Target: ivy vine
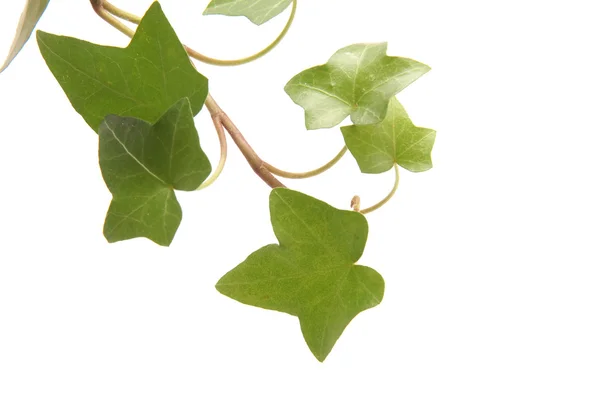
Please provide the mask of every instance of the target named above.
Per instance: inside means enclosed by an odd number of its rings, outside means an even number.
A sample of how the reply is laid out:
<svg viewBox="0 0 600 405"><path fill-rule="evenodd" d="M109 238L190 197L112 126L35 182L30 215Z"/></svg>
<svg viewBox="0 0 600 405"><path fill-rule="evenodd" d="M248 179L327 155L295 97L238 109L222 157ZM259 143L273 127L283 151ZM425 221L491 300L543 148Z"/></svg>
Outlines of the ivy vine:
<svg viewBox="0 0 600 405"><path fill-rule="evenodd" d="M381 207L391 199L399 185L399 166L411 172L427 171L432 167L431 154L436 131L414 125L395 95L430 70L427 65L407 58L387 55L387 43L353 44L336 51L324 64L306 69L290 79L284 88L291 100L304 110L307 130L336 127L349 117L352 124L340 128L346 146L326 165L304 173L293 173L275 167L262 160L209 92L209 80L196 69L190 58L213 65L237 65L250 62L273 50L286 35L295 17L298 0L211 0L204 13L247 17L253 24L262 25L291 7L289 19L279 36L266 48L251 56L235 60L220 60L202 54L181 43L158 2L154 2L141 18L102 0L90 0L93 10L109 24L131 38L129 45L123 48L98 45L78 39L37 31L36 38L42 56L74 108L99 137L99 163L104 180L113 197L107 211L103 233L109 243L142 237L164 246L170 245L182 220L182 210L177 200L177 192L203 189L214 183L224 168L227 156L227 133L259 177L272 189L269 199L272 227L278 243L265 246L250 254L247 259L223 276L215 286L219 292L242 303L298 316L305 341L316 358L323 362L350 321L361 312L379 304L384 296L384 279L375 269L358 264L367 243L368 225L365 215ZM335 208L320 200L285 187L280 178L306 178L318 175L335 165L349 150L363 173L378 174L394 169L396 176L392 189L386 197L371 207L361 207L360 198L352 198L349 211ZM50 0L28 0L7 59L0 70L5 70L27 41ZM204 106L210 112L221 147L219 162L214 170L203 150L193 120Z"/></svg>

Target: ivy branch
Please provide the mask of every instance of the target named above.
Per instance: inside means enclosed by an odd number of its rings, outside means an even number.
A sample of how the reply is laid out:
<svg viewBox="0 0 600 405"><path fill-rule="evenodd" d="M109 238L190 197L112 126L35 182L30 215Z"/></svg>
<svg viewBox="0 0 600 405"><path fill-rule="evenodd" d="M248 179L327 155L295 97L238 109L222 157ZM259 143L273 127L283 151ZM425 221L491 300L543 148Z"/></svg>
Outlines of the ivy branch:
<svg viewBox="0 0 600 405"><path fill-rule="evenodd" d="M305 172L291 172L280 169L264 161L254 150L230 118L221 108L209 93L205 104L210 113L218 135L221 149L220 159L217 168L208 180L197 189L204 189L215 182L223 170L227 156L227 143L223 134L224 127L232 139L256 174L270 187L287 187L273 175L290 179L307 179L323 173L339 162L348 150L345 145L336 156L321 167ZM292 0L292 10L285 26L276 39L266 47L253 55L244 58L232 60L221 60L206 56L188 46L183 46L190 57L204 63L221 66L232 66L245 64L253 61L265 55L275 48L283 39L289 31L295 18L297 7L297 0ZM94 10L102 19L132 39L135 32L120 21L116 17L138 25L142 21L140 17L119 8L106 0L90 0ZM354 196L350 204L351 208L363 214L373 212L387 203L394 195L398 187L399 179L398 167L395 165L396 180L390 193L380 201L369 207L360 209L360 196Z"/></svg>
<svg viewBox="0 0 600 405"><path fill-rule="evenodd" d="M399 166L414 173L431 169L431 152L436 135L434 130L415 126L396 97L399 92L428 71L428 66L407 58L387 56L387 43L350 45L337 51L325 64L310 68L294 76L284 87L291 100L305 110L305 125L308 130L336 127L349 117L353 124L340 127L345 145L330 161L315 169L300 173L286 171L264 161L252 147L232 120L208 91L208 80L190 63L191 59L220 66L235 66L253 61L273 50L288 33L296 15L297 0L212 0L204 14L243 15L259 26L292 6L289 19L277 38L262 50L245 58L225 60L209 57L181 43L158 3L153 3L142 19L104 0L89 0L99 17L132 39L126 48L109 47L39 31L36 36L42 56L76 110L99 136L99 163L104 182L113 196L105 218L103 234L109 243L143 236L162 246L170 246L182 219L182 210L174 192L205 189L218 179L226 164L228 134L256 174L272 189L269 199L272 227L279 244L271 244L257 250L219 280L215 286L219 292L240 302L297 316L307 345L319 362L325 359L348 324L359 313L379 304L384 295L384 279L375 269L358 264L366 245L369 226L364 215L379 209L393 197L399 186ZM352 197L351 210L340 210L310 196L288 189L278 178L305 179L324 173L342 159L347 153L351 153L362 173L375 174L394 170L395 180L391 191L378 203L362 209L360 196ZM28 0L7 59L0 69L5 70L27 40L50 0ZM219 161L214 171L202 147L193 119L205 105L210 114L220 143ZM136 32L125 23L137 24Z"/></svg>

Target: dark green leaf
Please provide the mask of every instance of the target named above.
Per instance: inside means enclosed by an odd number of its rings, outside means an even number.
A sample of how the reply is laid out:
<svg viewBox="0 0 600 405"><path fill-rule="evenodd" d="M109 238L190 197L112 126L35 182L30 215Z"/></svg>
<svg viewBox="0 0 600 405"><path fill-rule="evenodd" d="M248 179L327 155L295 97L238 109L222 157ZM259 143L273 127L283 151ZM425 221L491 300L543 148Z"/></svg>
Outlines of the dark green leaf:
<svg viewBox="0 0 600 405"><path fill-rule="evenodd" d="M10 49L7 57L4 63L0 68L0 73L6 69L21 50L30 37L32 32L45 10L50 0L27 0L19 21L13 42Z"/></svg>
<svg viewBox="0 0 600 405"><path fill-rule="evenodd" d="M245 261L221 278L216 287L221 293L245 304L288 313L298 317L305 340L316 358L321 362L325 359L349 322L359 313L380 303L384 292L384 282L381 276L371 268L355 264L361 257L367 240L368 224L363 215L356 212L339 210L309 196L287 189L279 188L272 191L270 197L271 222L280 245L268 245L251 254Z"/></svg>
<svg viewBox="0 0 600 405"><path fill-rule="evenodd" d="M144 17L128 47L118 48L98 45L73 38L54 35L38 31L37 35L39 47L50 69L69 98L73 106L96 132L101 121L109 114L135 117L153 123L169 108L179 100L185 97L189 98L194 116L200 111L208 92L208 81L192 66L186 52L163 13L159 4L154 2Z"/></svg>
<svg viewBox="0 0 600 405"><path fill-rule="evenodd" d="M398 57L390 57L386 55L387 43L376 44L357 44L346 47L336 52L329 60L327 64L313 67L298 74L287 83L285 90L294 102L305 109L305 121L307 129L329 128L341 123L349 114L354 124L359 125L379 123L385 118L390 98L398 93L429 70L428 66L410 59Z"/></svg>
<svg viewBox="0 0 600 405"><path fill-rule="evenodd" d="M292 0L212 0L209 4L204 12L205 15L212 14L220 14L230 16L245 16L256 25L260 25L268 21L281 13L288 7Z"/></svg>
<svg viewBox="0 0 600 405"><path fill-rule="evenodd" d="M396 163L408 170L415 172L426 171L432 167L431 154L436 135L434 130L414 126L403 107L395 97L391 99L386 117L382 123L367 125L341 127L346 144L358 163L362 173L381 173L390 169Z"/></svg>
<svg viewBox="0 0 600 405"><path fill-rule="evenodd" d="M100 147L99 158L103 177L113 197L104 226L104 234L109 243L138 237L145 237L161 245L170 245L182 217L181 208L175 197L174 189L191 191L199 187L211 171L210 163L200 146L188 98L182 99L171 108L153 125L137 118L133 118L108 115L99 128Z"/></svg>

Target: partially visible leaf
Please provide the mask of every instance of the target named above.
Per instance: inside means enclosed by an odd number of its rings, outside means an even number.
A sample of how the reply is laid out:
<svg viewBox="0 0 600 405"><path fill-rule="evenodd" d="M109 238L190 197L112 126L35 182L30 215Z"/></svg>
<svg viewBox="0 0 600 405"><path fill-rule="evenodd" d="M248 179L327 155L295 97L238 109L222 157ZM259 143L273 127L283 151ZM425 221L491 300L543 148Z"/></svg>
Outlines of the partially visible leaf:
<svg viewBox="0 0 600 405"><path fill-rule="evenodd" d="M323 202L298 192L282 188L272 190L270 197L271 220L279 245L268 245L251 254L247 259L220 279L215 288L224 295L246 304L287 313L298 317L304 337L311 351L320 362L325 359L346 327L357 314L380 303L384 293L384 279L372 268L354 264L361 258L367 239L368 225L364 216L356 212L339 210Z"/></svg>
<svg viewBox="0 0 600 405"><path fill-rule="evenodd" d="M43 56L52 72L62 87L74 107L83 117L93 130L97 132L101 121L109 114L136 117L149 122L154 122L177 101L183 98L189 98L194 116L200 111L208 92L208 80L193 67L183 46L163 13L159 3L155 2L146 13L128 47L120 48L96 45L79 39L54 35L39 31L37 33L38 43Z"/></svg>
<svg viewBox="0 0 600 405"><path fill-rule="evenodd" d="M0 70L0 74L7 68L24 46L30 37L32 32L45 10L50 0L27 0L25 7L21 15L17 28L14 39L6 59Z"/></svg>
<svg viewBox="0 0 600 405"><path fill-rule="evenodd" d="M287 83L285 90L294 102L305 109L305 121L307 129L331 128L340 123L349 115L355 125L363 125L381 122L385 118L390 97L391 98L431 69L427 66L411 59L386 56L387 43L357 44L346 47L336 52L325 65L316 66L298 74Z"/></svg>
<svg viewBox="0 0 600 405"><path fill-rule="evenodd" d="M436 131L429 129L414 126L405 110L396 98L391 98L387 115L382 123L367 125L341 127L346 144L358 163L362 173L381 173L390 169L396 163L408 170L415 172L426 171L432 167L431 152L435 141Z"/></svg>
<svg viewBox="0 0 600 405"><path fill-rule="evenodd" d="M281 13L288 7L292 0L212 0L204 11L203 15L220 14L230 16L245 16L256 25L260 25L268 21Z"/></svg>
<svg viewBox="0 0 600 405"><path fill-rule="evenodd" d="M153 125L137 118L132 118L108 115L99 128L99 159L103 177L113 197L104 225L104 234L109 243L139 237L145 237L160 245L169 246L180 223L182 216L181 208L175 196L174 189L189 191L195 190L206 178L211 170L211 166L200 146L188 98L182 99L171 108Z"/></svg>

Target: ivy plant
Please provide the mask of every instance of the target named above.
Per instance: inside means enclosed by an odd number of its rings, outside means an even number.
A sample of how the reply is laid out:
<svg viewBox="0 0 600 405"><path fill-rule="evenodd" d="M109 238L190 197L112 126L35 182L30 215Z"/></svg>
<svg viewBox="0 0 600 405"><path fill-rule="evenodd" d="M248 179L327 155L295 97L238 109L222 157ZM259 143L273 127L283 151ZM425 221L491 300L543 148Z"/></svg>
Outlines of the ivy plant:
<svg viewBox="0 0 600 405"><path fill-rule="evenodd" d="M384 295L384 279L376 270L358 263L366 246L368 225L365 215L381 207L391 199L399 184L399 166L411 172L427 171L432 167L431 154L436 134L434 130L415 126L396 95L431 69L427 65L408 58L387 55L387 43L366 43L352 44L334 52L324 64L304 69L283 85L292 102L304 109L306 129L311 130L338 126L349 117L351 124L339 128L346 145L330 162L309 172L293 173L275 167L262 160L210 93L208 79L193 65L191 58L204 63L226 66L252 62L276 47L289 30L296 13L297 0L211 0L204 13L244 17L259 26L291 8L287 23L277 38L262 51L242 59L220 60L202 54L182 44L158 2L152 3L143 17L138 17L104 0L91 0L92 9L109 24L132 39L126 48L97 45L80 39L36 31L37 43L44 60L76 111L99 137L99 163L104 181L113 197L107 210L103 233L109 243L142 237L167 247L175 237L183 215L175 192L203 189L214 183L224 168L227 155L227 132L255 172L272 189L269 198L272 229L278 243L265 246L250 254L242 263L224 274L216 284L217 292L245 304L298 316L304 340L317 360L324 361L347 326L358 314L381 303ZM363 209L358 196L352 197L349 209L339 209L308 195L286 188L280 178L308 178L322 173L337 163L349 149L362 173L378 174L394 169L396 177L392 191L377 204ZM31 35L50 0L28 0L7 58L0 70L7 68ZM218 165L213 169L202 147L193 119L203 107L209 111L222 148Z"/></svg>

